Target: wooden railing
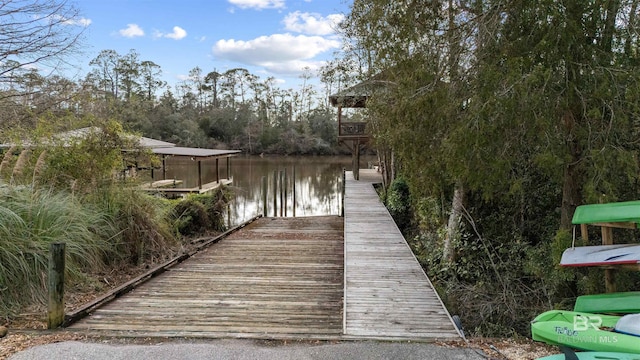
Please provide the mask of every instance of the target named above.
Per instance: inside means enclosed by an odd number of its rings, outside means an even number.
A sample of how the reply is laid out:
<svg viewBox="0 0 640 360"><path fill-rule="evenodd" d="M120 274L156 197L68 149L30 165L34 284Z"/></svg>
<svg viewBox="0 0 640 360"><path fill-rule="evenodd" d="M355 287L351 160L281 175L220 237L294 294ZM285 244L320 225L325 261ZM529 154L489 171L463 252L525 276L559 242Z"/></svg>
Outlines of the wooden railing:
<svg viewBox="0 0 640 360"><path fill-rule="evenodd" d="M366 122L341 122L339 128L339 137L367 137L366 130Z"/></svg>

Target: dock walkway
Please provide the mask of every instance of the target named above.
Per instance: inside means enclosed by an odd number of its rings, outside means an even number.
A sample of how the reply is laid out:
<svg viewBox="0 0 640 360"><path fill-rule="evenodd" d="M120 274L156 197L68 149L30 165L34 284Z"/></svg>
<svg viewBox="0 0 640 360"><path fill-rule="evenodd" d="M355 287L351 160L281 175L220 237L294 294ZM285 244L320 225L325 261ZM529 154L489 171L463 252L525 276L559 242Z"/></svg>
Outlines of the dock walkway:
<svg viewBox="0 0 640 360"><path fill-rule="evenodd" d="M261 218L208 247L123 295L96 309L88 316L70 325L68 329L84 332L91 331L106 335L149 337L300 339L338 340L352 339L416 340L423 341L461 338L451 318L388 212L377 196L372 184L381 180L375 171L361 170L359 182L347 173L345 204L345 217L331 216L287 218Z"/></svg>
<svg viewBox="0 0 640 360"><path fill-rule="evenodd" d="M70 330L95 331L122 336L143 337L151 336L204 338L219 337L285 339L337 339L342 332L343 224L339 216L297 218L261 218L167 271L139 286L127 294L97 309L89 316L71 325Z"/></svg>
<svg viewBox="0 0 640 360"><path fill-rule="evenodd" d="M433 287L386 208L381 202L372 184L381 182L381 176L373 170L360 170L359 181L354 180L350 171L346 174L345 209L344 213L345 271L344 336L387 339L418 339L422 340L456 338L461 337L450 316Z"/></svg>

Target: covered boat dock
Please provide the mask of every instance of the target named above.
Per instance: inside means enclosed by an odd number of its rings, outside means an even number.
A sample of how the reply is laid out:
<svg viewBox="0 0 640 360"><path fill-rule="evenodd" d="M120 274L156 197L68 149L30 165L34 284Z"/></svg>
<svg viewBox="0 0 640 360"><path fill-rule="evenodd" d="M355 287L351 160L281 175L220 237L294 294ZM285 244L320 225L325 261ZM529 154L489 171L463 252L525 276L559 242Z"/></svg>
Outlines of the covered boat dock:
<svg viewBox="0 0 640 360"><path fill-rule="evenodd" d="M161 179L147 183L142 186L143 191L156 192L178 194L198 193L202 194L211 191L223 185L231 184L233 180L230 171L230 158L240 153L240 150L224 150L182 147L163 147L151 149L153 153L160 156L162 161L162 166L160 170L162 174ZM187 158L196 163L198 177L196 187L177 187L184 182L180 179L167 179L167 159L171 157L180 157ZM202 161L215 159L215 181L204 183L203 180ZM220 160L226 160L226 173L221 175L220 170ZM155 180L153 168L150 176Z"/></svg>

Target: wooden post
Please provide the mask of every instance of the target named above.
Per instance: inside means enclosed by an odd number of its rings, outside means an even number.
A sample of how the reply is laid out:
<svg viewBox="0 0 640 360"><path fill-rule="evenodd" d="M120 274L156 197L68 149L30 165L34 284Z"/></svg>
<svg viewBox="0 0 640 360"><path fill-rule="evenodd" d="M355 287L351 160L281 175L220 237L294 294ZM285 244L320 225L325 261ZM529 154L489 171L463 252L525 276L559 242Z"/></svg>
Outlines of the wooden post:
<svg viewBox="0 0 640 360"><path fill-rule="evenodd" d="M342 134L341 119L342 121L342 106L340 105L338 105L338 110L337 108L338 116L338 136L340 137Z"/></svg>
<svg viewBox="0 0 640 360"><path fill-rule="evenodd" d="M588 245L588 229L587 224L581 224L580 227L581 231L582 245L584 246Z"/></svg>
<svg viewBox="0 0 640 360"><path fill-rule="evenodd" d="M287 178L287 172L285 167L283 170L283 200L284 198L283 204L284 212L284 216L287 217L287 189L288 185Z"/></svg>
<svg viewBox="0 0 640 360"><path fill-rule="evenodd" d="M605 284L606 292L609 293L616 292L615 275L615 270L611 269L605 269ZM602 238L602 245L613 245L613 228L608 226L601 226Z"/></svg>
<svg viewBox="0 0 640 360"><path fill-rule="evenodd" d="M219 185L220 182L219 169L219 158L217 158L215 159L216 163L216 181Z"/></svg>
<svg viewBox="0 0 640 360"><path fill-rule="evenodd" d="M230 162L230 157L227 157L226 160L227 178L229 180L231 179ZM266 212L264 215L266 216Z"/></svg>
<svg viewBox="0 0 640 360"><path fill-rule="evenodd" d="M296 198L296 175L295 166L293 166L292 169L292 214L294 218L296 215L296 203L297 199Z"/></svg>
<svg viewBox="0 0 640 360"><path fill-rule="evenodd" d="M58 327L64 322L64 284L65 262L65 243L52 243L50 246L50 253L48 271L48 328L53 329Z"/></svg>
<svg viewBox="0 0 640 360"><path fill-rule="evenodd" d="M164 154L162 157L162 179L165 180L166 180L166 157ZM153 180L153 174L152 176L152 182ZM153 170L153 165L152 167L152 172Z"/></svg>
<svg viewBox="0 0 640 360"><path fill-rule="evenodd" d="M359 173L360 153L360 144L359 140L355 140L354 143L353 164L353 172L354 178L355 180L359 180Z"/></svg>
<svg viewBox="0 0 640 360"><path fill-rule="evenodd" d="M268 209L267 204L267 177L263 175L261 179L262 183L262 192L263 212L263 216L267 218L267 213Z"/></svg>
<svg viewBox="0 0 640 360"><path fill-rule="evenodd" d="M346 189L346 169L343 168L342 177L342 190L341 209L341 217L344 217L344 201Z"/></svg>
<svg viewBox="0 0 640 360"><path fill-rule="evenodd" d="M280 190L279 188L280 198L280 217L284 216L283 215L283 172L281 169L279 172Z"/></svg>
<svg viewBox="0 0 640 360"><path fill-rule="evenodd" d="M198 188L201 189L202 189L202 175L201 162L199 159L197 163L198 171Z"/></svg>
<svg viewBox="0 0 640 360"><path fill-rule="evenodd" d="M273 201L274 217L277 217L277 195L278 183L277 172L278 171L274 170L273 177Z"/></svg>

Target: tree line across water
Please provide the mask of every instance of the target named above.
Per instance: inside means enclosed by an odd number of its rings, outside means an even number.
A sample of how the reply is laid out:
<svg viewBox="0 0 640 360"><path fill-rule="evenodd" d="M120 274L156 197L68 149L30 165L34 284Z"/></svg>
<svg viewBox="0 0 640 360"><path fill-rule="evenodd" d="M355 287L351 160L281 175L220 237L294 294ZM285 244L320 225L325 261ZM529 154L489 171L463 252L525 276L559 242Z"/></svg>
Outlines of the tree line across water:
<svg viewBox="0 0 640 360"><path fill-rule="evenodd" d="M49 130L67 130L71 126L116 118L129 131L137 132L145 136L178 144L182 146L217 148L232 148L255 154L266 152L284 154L328 154L345 153L337 144L337 119L335 110L328 103L329 86L322 86L324 93L320 94L319 86L312 83L309 71L301 79L302 85L298 90L278 88L275 78L261 79L242 67L220 72L214 70L206 73L198 67L191 70L188 79L180 82L172 89L163 80L160 66L151 61L142 61L135 49L124 55L111 50L104 50L90 62L91 70L82 80L73 81L59 75L43 76L36 69L14 68L5 75L12 80L1 84L0 105L4 110L0 119L5 135L17 137L17 129L33 129L39 125L48 126Z"/></svg>

